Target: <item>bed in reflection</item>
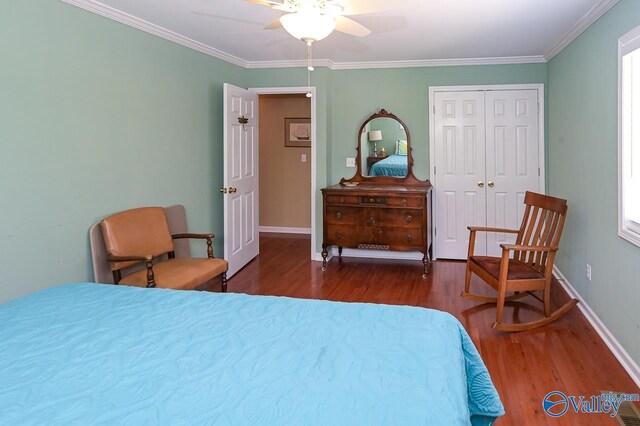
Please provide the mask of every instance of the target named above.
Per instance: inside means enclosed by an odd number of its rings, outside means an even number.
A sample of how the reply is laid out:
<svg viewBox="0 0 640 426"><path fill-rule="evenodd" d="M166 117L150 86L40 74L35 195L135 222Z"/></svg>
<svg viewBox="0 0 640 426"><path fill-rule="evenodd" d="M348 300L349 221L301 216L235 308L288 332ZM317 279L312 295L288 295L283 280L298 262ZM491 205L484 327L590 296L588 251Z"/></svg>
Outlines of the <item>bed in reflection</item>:
<svg viewBox="0 0 640 426"><path fill-rule="evenodd" d="M408 175L407 159L407 155L401 155L393 154L373 164L369 171L369 176L387 176L404 177Z"/></svg>

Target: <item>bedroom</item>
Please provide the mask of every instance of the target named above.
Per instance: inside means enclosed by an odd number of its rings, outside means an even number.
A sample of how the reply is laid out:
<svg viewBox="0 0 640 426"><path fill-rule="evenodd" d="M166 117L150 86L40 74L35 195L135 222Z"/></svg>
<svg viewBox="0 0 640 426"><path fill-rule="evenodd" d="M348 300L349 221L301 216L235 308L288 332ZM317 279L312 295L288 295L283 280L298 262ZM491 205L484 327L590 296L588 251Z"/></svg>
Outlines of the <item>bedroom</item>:
<svg viewBox="0 0 640 426"><path fill-rule="evenodd" d="M229 83L243 87L306 86L305 68L246 68L203 54L60 1L28 2L10 0L2 4L0 45L1 141L0 169L3 206L0 240L3 267L0 276L0 300L7 301L57 284L92 280L87 231L90 225L110 213L143 205L186 205L190 229L223 235L221 199L217 189L222 187L222 84ZM345 164L345 157L351 157L358 123L381 107L402 117L411 131L417 178L429 179L428 112L428 86L457 85L544 84L546 104L547 193L569 199L570 212L556 265L610 333L609 342L617 342L635 363L640 362L638 269L639 250L617 235L617 39L640 24L640 2L624 0L616 4L548 62L509 64L339 70L318 66L313 74L317 106L317 181L322 187L354 174ZM456 299L463 283L455 281L448 297ZM591 284L584 275L585 264L594 267ZM215 239L215 252L222 253L222 238ZM579 389L590 396L597 389ZM577 307L570 315L582 315Z"/></svg>

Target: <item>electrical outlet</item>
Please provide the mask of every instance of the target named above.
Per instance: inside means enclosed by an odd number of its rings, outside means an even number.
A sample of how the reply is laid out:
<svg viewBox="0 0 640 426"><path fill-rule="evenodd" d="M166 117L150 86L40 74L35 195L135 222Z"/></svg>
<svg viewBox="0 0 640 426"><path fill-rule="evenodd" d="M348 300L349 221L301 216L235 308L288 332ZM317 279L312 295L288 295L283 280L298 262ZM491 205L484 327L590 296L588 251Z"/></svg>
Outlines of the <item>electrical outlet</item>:
<svg viewBox="0 0 640 426"><path fill-rule="evenodd" d="M346 167L354 168L356 167L355 158L347 157L346 160Z"/></svg>
<svg viewBox="0 0 640 426"><path fill-rule="evenodd" d="M592 272L591 267L588 263L586 266L586 276L589 282L593 281L592 280Z"/></svg>
<svg viewBox="0 0 640 426"><path fill-rule="evenodd" d="M307 157L306 154L301 154L301 162L305 162L307 161Z"/></svg>

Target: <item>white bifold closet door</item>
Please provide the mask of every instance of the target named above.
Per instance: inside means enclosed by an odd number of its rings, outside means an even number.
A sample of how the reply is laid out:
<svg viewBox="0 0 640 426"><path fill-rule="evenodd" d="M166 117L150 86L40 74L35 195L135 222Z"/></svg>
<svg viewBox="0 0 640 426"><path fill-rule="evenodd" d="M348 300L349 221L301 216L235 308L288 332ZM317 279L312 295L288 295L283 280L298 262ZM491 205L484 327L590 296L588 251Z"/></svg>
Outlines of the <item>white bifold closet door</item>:
<svg viewBox="0 0 640 426"><path fill-rule="evenodd" d="M437 258L466 259L469 234L467 226L483 226L518 229L524 210L524 195L527 190L539 192L539 127L537 90L467 91L436 92L434 98L434 153L434 172L436 179L434 203L435 215L435 249ZM514 234L494 233L479 233L476 242L476 255L499 255L501 251L500 244L514 242Z"/></svg>

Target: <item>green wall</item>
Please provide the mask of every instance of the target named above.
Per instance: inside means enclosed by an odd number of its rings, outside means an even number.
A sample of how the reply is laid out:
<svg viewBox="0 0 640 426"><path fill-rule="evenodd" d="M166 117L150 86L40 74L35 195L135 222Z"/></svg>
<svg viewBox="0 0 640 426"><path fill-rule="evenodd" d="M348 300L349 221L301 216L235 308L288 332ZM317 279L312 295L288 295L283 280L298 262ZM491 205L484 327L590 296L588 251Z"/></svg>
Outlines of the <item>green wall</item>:
<svg viewBox="0 0 640 426"><path fill-rule="evenodd" d="M55 284L92 279L87 228L109 213L144 205L185 204L191 230L211 231L222 237L222 211L218 189L222 184L222 82L244 85L245 70L56 0L38 1L4 0L0 17L0 193L2 204L0 226L0 302ZM222 255L222 239L216 238L216 254Z"/></svg>
<svg viewBox="0 0 640 426"><path fill-rule="evenodd" d="M372 114L383 108L401 118L409 129L413 150L415 175L421 179L427 179L429 162L428 132L428 86L511 84L547 83L547 73L546 64L434 67L393 69L341 70L330 71L325 68L315 68L311 84L317 87L318 116L317 120L318 166L317 181L318 189L326 185L337 184L342 177L352 177L356 170L345 166L346 157L356 157L357 133L361 124ZM283 69L254 69L248 71L248 84L252 87L293 86L306 86L306 71L303 67ZM321 196L318 191L316 198L316 251L320 250L322 231L321 215L322 211Z"/></svg>
<svg viewBox="0 0 640 426"><path fill-rule="evenodd" d="M640 280L638 270L640 263L640 248L617 236L617 39L640 24L640 0L622 0L548 63L548 147L548 185L551 194L569 199L569 212L558 258L556 264L562 272L633 358L640 364ZM592 283L586 280L586 264L592 265Z"/></svg>

